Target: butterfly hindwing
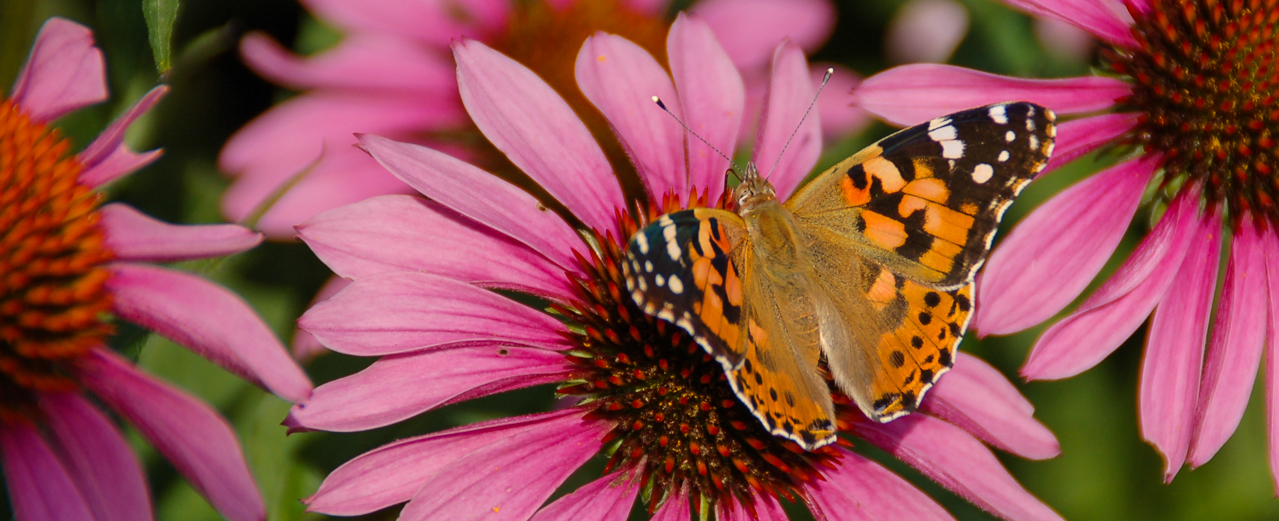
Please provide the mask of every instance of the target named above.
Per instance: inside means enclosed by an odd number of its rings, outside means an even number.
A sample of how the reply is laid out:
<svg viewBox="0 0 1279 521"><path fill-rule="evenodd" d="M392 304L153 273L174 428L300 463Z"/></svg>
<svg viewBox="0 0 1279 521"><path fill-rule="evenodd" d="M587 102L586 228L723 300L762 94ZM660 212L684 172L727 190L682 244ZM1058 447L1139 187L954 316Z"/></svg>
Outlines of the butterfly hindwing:
<svg viewBox="0 0 1279 521"><path fill-rule="evenodd" d="M1036 105L1021 102L1000 104L955 113L893 134L826 171L786 203L803 225L826 227L845 240L861 243L854 247L867 259L892 269L895 273L935 287L953 289L968 283L985 258L1003 212L1034 175L1043 169L1052 150L1056 131L1052 112Z"/></svg>

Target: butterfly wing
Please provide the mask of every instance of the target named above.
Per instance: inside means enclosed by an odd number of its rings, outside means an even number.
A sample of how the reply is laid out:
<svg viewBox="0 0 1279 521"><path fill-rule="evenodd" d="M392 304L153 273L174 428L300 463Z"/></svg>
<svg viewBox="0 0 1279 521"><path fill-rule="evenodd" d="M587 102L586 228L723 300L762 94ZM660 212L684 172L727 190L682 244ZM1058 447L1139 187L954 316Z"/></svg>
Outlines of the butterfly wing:
<svg viewBox="0 0 1279 521"><path fill-rule="evenodd" d="M859 251L863 257L902 276L938 289L957 289L968 283L985 258L1002 215L1013 199L1045 165L1053 147L1055 132L1053 112L1033 104L1019 102L999 104L960 112L897 132L830 168L786 202L803 229L818 227L830 230L841 249Z"/></svg>
<svg viewBox="0 0 1279 521"><path fill-rule="evenodd" d="M885 422L914 410L925 392L954 361L954 352L966 329L973 301L972 278L984 260L1005 208L1049 159L1055 134L1052 112L1030 103L1007 103L959 112L894 134L829 169L787 202L805 236L817 271L827 275L821 282L842 329L825 336L822 346L837 384L872 419Z"/></svg>
<svg viewBox="0 0 1279 521"><path fill-rule="evenodd" d="M764 279L764 267L755 265L751 243L740 217L726 210L692 209L667 214L633 236L626 250L625 276L631 297L644 312L682 328L724 367L729 382L738 397L773 435L784 436L812 449L835 441L834 408L826 382L816 373L821 348L809 283L781 287Z"/></svg>

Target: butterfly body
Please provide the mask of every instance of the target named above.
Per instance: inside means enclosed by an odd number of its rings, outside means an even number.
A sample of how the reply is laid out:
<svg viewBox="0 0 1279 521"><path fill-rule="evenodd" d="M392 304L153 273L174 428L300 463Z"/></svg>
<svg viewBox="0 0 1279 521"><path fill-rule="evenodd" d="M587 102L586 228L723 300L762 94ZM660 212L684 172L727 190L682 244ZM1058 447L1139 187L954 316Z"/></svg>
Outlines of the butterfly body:
<svg viewBox="0 0 1279 521"><path fill-rule="evenodd" d="M1008 103L956 113L894 134L828 169L784 202L779 201L771 184L749 165L733 195L736 211L696 208L665 214L630 238L625 266L628 292L644 312L684 329L723 366L734 392L767 429L810 450L835 441L834 404L818 365L824 356L836 387L874 421L887 421L915 410L924 393L951 364L972 310L972 277L984 259L1001 216L1012 199L1049 158L1055 133L1052 112L1028 103Z"/></svg>

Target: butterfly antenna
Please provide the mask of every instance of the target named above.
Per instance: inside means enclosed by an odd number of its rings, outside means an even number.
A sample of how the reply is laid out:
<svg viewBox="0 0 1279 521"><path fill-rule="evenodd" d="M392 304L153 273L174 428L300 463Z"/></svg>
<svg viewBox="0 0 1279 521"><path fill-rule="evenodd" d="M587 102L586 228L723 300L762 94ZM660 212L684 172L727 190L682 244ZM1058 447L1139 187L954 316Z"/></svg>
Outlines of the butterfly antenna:
<svg viewBox="0 0 1279 521"><path fill-rule="evenodd" d="M652 99L657 105L660 108L668 114L688 132L729 162L732 168L728 170L741 180L740 167L729 157L685 124L680 118L673 114L658 96L653 96Z"/></svg>
<svg viewBox="0 0 1279 521"><path fill-rule="evenodd" d="M768 179L779 164L781 159L789 145L802 127L802 125L815 106L821 91L832 77L834 70L833 68L828 68L820 84L803 116L781 150L765 178Z"/></svg>

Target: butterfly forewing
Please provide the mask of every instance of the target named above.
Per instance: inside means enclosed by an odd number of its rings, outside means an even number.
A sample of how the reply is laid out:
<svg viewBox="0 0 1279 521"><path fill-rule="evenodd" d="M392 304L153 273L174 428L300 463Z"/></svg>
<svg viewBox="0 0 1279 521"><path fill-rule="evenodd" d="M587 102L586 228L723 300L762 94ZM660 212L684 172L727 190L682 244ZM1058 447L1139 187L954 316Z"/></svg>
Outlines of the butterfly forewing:
<svg viewBox="0 0 1279 521"><path fill-rule="evenodd" d="M985 258L1003 212L1034 175L1044 168L1056 137L1053 112L1029 103L1007 103L963 111L900 131L827 170L787 202L802 226L829 228L842 241L858 243L863 256L906 277L934 287L954 289L968 283Z"/></svg>

